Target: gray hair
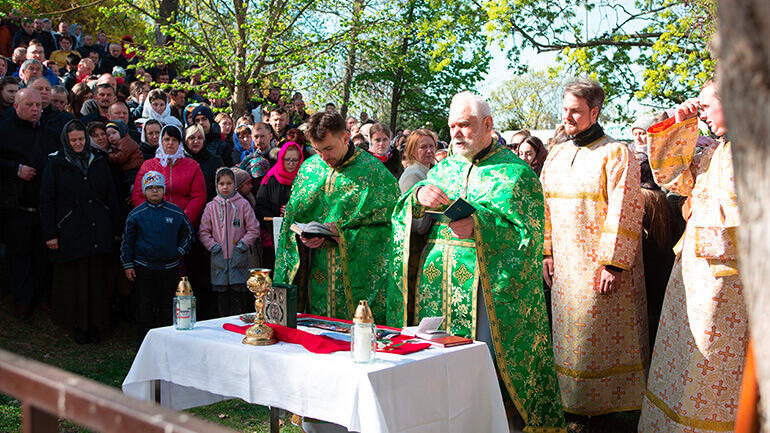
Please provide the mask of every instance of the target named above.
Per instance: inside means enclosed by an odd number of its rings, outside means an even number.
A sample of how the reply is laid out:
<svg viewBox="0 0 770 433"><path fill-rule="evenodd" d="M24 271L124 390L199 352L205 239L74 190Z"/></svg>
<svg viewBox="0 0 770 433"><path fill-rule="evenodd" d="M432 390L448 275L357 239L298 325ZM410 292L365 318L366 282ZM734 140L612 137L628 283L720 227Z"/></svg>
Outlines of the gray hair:
<svg viewBox="0 0 770 433"><path fill-rule="evenodd" d="M577 79L567 84L564 90L564 94L569 93L578 98L585 99L590 110L597 106L601 111L605 97L605 92L598 82L588 79Z"/></svg>
<svg viewBox="0 0 770 433"><path fill-rule="evenodd" d="M28 59L23 62L20 68L21 72L26 70L31 66L35 64L39 65L42 69L43 66L42 63L35 59Z"/></svg>
<svg viewBox="0 0 770 433"><path fill-rule="evenodd" d="M53 93L57 93L61 94L68 95L69 92L67 90L63 85L56 85L51 88L52 92Z"/></svg>
<svg viewBox="0 0 770 433"><path fill-rule="evenodd" d="M466 106L470 106L472 115L483 119L491 116L491 110L489 104L481 97L469 91L464 91L453 96L450 106L450 115L454 111Z"/></svg>

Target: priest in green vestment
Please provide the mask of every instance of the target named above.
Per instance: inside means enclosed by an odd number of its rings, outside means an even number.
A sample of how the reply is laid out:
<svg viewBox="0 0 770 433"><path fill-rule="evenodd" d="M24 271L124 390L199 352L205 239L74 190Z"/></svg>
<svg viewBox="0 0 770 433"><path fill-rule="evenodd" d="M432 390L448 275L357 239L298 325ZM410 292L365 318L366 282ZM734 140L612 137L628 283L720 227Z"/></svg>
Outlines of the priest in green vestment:
<svg viewBox="0 0 770 433"><path fill-rule="evenodd" d="M431 169L426 180L419 182L398 201L393 214L393 258L390 271L394 281L388 293L388 325L398 327L405 326L407 317L409 245L412 220L422 216L427 208L442 209L458 198L463 198L477 209L471 216L449 223L434 223L421 260L415 299L415 321L432 316L445 316L443 327L450 333L486 342L490 348L506 394L510 397L525 426L524 432L566 432L555 368L542 284L542 258L544 215L544 199L538 177L528 165L491 138L492 120L487 102L467 91L454 96L450 107L449 122L453 154Z"/></svg>
<svg viewBox="0 0 770 433"><path fill-rule="evenodd" d="M294 181L278 241L274 277L276 283L289 284L293 282L306 290L306 313L350 320L360 300L368 300L377 324L385 324L387 275L391 230L390 216L400 193L397 182L381 162L365 151L350 145L344 120L339 114L322 112L312 116L309 120L306 132L312 146L318 154L307 159L302 165ZM309 249L310 254L301 254L298 238L290 229L291 224L315 222L324 223L336 235L333 240L299 237L299 241ZM302 260L308 261L306 281L295 281Z"/></svg>

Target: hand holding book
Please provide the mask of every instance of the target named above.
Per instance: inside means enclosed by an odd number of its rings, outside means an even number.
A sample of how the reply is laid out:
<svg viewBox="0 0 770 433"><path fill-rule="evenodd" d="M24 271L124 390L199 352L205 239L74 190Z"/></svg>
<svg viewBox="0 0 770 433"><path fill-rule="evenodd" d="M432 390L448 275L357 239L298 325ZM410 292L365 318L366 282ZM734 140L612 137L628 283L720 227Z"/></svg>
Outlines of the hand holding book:
<svg viewBox="0 0 770 433"><path fill-rule="evenodd" d="M300 235L300 240L309 248L318 248L328 241L337 243L339 239L339 233L334 223L325 223L325 224L314 221L306 224L300 223L293 223L290 228L295 233Z"/></svg>

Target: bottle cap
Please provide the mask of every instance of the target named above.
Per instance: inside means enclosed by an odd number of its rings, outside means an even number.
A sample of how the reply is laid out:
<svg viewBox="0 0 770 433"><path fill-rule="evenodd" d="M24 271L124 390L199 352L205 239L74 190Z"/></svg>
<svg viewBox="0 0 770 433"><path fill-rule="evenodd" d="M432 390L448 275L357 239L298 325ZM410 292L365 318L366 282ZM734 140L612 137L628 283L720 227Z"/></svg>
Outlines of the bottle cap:
<svg viewBox="0 0 770 433"><path fill-rule="evenodd" d="M189 296L193 294L192 287L189 281L187 276L183 276L177 286L176 296Z"/></svg>
<svg viewBox="0 0 770 433"><path fill-rule="evenodd" d="M358 305L353 319L353 323L374 323L373 317L367 301L365 300L361 300Z"/></svg>

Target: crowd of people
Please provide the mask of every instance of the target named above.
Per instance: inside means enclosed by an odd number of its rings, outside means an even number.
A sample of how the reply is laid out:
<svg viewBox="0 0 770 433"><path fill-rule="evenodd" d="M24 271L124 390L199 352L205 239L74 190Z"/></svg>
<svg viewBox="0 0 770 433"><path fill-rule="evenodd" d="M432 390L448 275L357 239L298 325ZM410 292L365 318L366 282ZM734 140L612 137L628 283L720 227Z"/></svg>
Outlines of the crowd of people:
<svg viewBox="0 0 770 433"><path fill-rule="evenodd" d="M223 109L227 101L197 93L200 75L178 76L174 65L138 66L142 50L129 35L114 43L100 30L95 38L81 27L61 22L54 33L50 21L6 18L0 24L0 153L3 235L15 316L26 320L34 308L52 309L54 320L80 344L99 341L109 330L116 312L136 323L138 345L150 328L170 325L173 292L180 275L188 275L199 298L199 318L247 313L253 299L245 286L249 267L274 268L276 281L301 286L301 311L346 319L359 299L368 299L377 322L406 327L427 316L444 316L448 332L487 342L496 362L508 411L524 426L562 432L567 420L641 409L640 432L727 430L734 420L748 331L735 252L737 217L730 151L716 82L706 82L699 96L667 111L639 117L631 126L635 141L623 144L606 135L598 121L605 94L597 83L579 79L565 87L562 124L546 142L521 129L508 142L495 130L488 103L467 92L456 95L449 110L450 144L428 128L394 131L365 113L343 120L332 103L315 113L306 110L301 92L287 93L278 86L254 93L246 114L235 119ZM442 208L462 197L476 208L472 216L442 224L424 212L429 208ZM336 240L294 236L290 223L326 223ZM698 110L714 138L698 135ZM285 217L278 238L273 238L273 217ZM306 431L325 431L316 422Z"/></svg>

